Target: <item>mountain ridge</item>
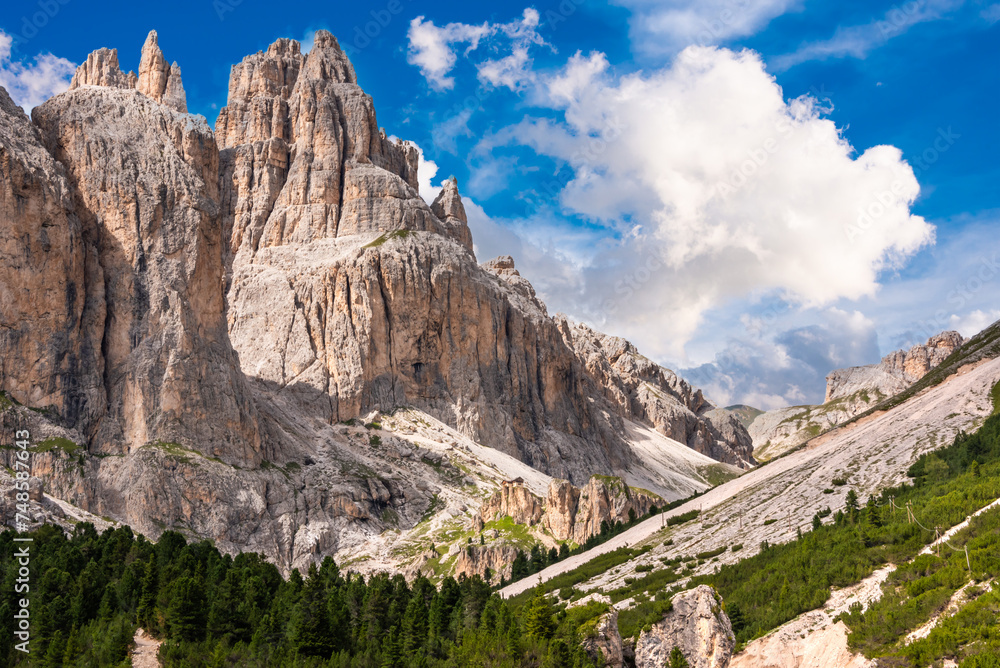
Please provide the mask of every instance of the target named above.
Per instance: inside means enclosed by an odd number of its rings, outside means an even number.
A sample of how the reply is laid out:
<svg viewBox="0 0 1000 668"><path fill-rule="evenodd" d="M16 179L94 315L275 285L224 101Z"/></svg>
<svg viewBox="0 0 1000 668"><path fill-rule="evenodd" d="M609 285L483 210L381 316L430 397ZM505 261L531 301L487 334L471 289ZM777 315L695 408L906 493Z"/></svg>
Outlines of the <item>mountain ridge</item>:
<svg viewBox="0 0 1000 668"><path fill-rule="evenodd" d="M64 439L72 446L34 454L46 492L154 537L168 527L212 538L225 550L258 549L286 568L364 545L391 529L412 532L427 512L470 526L477 508L503 476L480 443L538 471L584 485L594 473L616 475L671 499L708 487L700 468L722 461L744 469L754 466L749 435L739 422L673 373L643 357L630 343L549 313L508 256L478 264L456 181L448 180L430 206L418 194L416 146L388 138L335 37L321 30L307 55L294 40L281 39L232 67L228 101L212 131L203 118L187 114L179 66L168 66L154 30L143 44L139 75L120 72L116 50L98 49L80 66L71 89L34 108L31 123L3 96L0 145L12 161L3 202L24 231L4 250L3 277L22 301L4 301L0 324L33 329L50 347L40 351L26 332L0 338L4 360L61 360L58 366L6 364L0 385L14 400L49 412L29 417L40 438ZM408 431L420 420L436 425L416 449L377 421L402 409L414 412ZM32 308L31 282L52 284L44 319ZM475 474L458 476L460 463Z"/></svg>

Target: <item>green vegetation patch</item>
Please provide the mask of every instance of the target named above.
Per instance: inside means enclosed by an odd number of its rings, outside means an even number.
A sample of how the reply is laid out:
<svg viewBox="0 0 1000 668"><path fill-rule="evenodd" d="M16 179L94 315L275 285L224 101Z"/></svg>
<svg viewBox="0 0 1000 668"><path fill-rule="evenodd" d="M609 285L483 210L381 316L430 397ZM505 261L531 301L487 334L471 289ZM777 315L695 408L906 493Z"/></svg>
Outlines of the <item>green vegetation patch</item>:
<svg viewBox="0 0 1000 668"><path fill-rule="evenodd" d="M69 439L61 437L53 437L42 441L30 449L36 453L42 453L54 451L63 452L71 456L75 456L78 452L82 450L82 447Z"/></svg>
<svg viewBox="0 0 1000 668"><path fill-rule="evenodd" d="M974 435L959 434L951 446L920 457L908 472L914 483L886 490L865 504L856 504L834 514L834 523L825 525L820 521L825 511L814 518L813 530L784 545L761 544L759 553L735 564L723 565L717 573L694 578L689 585L711 584L725 599L739 644L760 636L803 613L822 606L830 596L830 587L845 587L858 582L886 563L905 564L934 538L934 534L906 521L906 512L891 510L890 497L897 508L910 503L916 516L925 527L951 527L1000 496L1000 415L989 418ZM914 620L939 604L945 592L928 593L938 588L955 588L955 580L927 580L919 590L913 586L905 593L912 609L905 613ZM976 578L989 570L976 559L990 560L1000 569L1000 550L972 559ZM991 533L980 528L985 520L977 519L971 532ZM964 553L944 557L964 563ZM902 616L898 605L884 614ZM999 531L993 528L990 541L998 540ZM890 628L909 628L911 620ZM983 550L993 550L992 543L979 545ZM883 644L877 637L869 649ZM970 542L970 557L975 546ZM860 643L863 633L854 640Z"/></svg>
<svg viewBox="0 0 1000 668"><path fill-rule="evenodd" d="M666 523L668 527L682 524L695 519L700 515L700 510L695 509L682 514L667 518Z"/></svg>
<svg viewBox="0 0 1000 668"><path fill-rule="evenodd" d="M722 464L713 464L704 466L697 468L698 473L710 486L714 487L723 484L741 476L742 472L734 471L732 467Z"/></svg>

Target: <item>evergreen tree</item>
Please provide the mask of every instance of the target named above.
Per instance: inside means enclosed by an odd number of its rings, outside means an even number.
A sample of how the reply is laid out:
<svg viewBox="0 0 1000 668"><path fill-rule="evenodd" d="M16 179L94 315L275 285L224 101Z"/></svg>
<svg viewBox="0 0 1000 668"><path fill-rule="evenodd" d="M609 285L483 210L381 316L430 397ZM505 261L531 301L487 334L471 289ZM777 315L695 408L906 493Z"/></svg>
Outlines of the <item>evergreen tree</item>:
<svg viewBox="0 0 1000 668"><path fill-rule="evenodd" d="M546 566L545 557L545 553L539 544L536 543L532 546L530 554L530 564L532 573L536 573L542 570Z"/></svg>
<svg viewBox="0 0 1000 668"><path fill-rule="evenodd" d="M549 643L548 652L544 664L544 668L572 668L572 658L570 650L565 641L561 639L555 639Z"/></svg>
<svg viewBox="0 0 1000 668"><path fill-rule="evenodd" d="M292 614L292 642L295 649L300 655L324 657L329 657L333 650L333 637L323 579L319 577L315 564L311 564L299 599Z"/></svg>
<svg viewBox="0 0 1000 668"><path fill-rule="evenodd" d="M405 654L409 655L424 645L428 634L428 616L429 612L425 601L421 595L414 595L410 599L403 617L402 638L402 647Z"/></svg>
<svg viewBox="0 0 1000 668"><path fill-rule="evenodd" d="M555 629L554 612L553 607L541 588L536 588L534 596L526 606L523 615L523 626L525 635L530 638L545 640L550 639Z"/></svg>
<svg viewBox="0 0 1000 668"><path fill-rule="evenodd" d="M526 557L522 551L518 550L512 563L512 570L511 581L517 581L530 575L530 567Z"/></svg>
<svg viewBox="0 0 1000 668"><path fill-rule="evenodd" d="M690 668L690 665L685 657L679 647L675 645L671 651L669 659L669 668Z"/></svg>
<svg viewBox="0 0 1000 668"><path fill-rule="evenodd" d="M166 624L171 635L186 641L199 641L204 637L207 618L206 609L206 602L203 583L191 576L185 575L177 579L172 586L172 595L166 613Z"/></svg>
<svg viewBox="0 0 1000 668"><path fill-rule="evenodd" d="M570 556L570 552L569 547L567 543L561 543L559 550L559 559L562 560L567 558Z"/></svg>
<svg viewBox="0 0 1000 668"><path fill-rule="evenodd" d="M154 559L150 559L144 564L137 613L137 618L139 625L149 631L155 631L157 627L155 614L158 585L158 570Z"/></svg>
<svg viewBox="0 0 1000 668"><path fill-rule="evenodd" d="M881 511L876 498L872 495L870 495L866 504L866 519L871 526L877 528L882 527L884 524Z"/></svg>
<svg viewBox="0 0 1000 668"><path fill-rule="evenodd" d="M726 606L726 611L735 635L738 635L746 627L746 619L740 607L735 603Z"/></svg>
<svg viewBox="0 0 1000 668"><path fill-rule="evenodd" d="M855 491L853 489L849 490L845 500L846 507L849 515L852 521L856 521L859 510L859 506L858 497Z"/></svg>

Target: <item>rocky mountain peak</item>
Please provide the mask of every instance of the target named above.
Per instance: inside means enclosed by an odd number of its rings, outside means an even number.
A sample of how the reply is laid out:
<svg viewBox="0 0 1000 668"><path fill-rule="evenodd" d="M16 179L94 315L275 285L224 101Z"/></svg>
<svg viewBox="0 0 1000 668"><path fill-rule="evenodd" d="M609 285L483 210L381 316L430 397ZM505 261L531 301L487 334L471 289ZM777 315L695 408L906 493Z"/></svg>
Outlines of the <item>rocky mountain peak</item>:
<svg viewBox="0 0 1000 668"><path fill-rule="evenodd" d="M336 38L326 30L319 30L315 33L313 45L306 57L303 75L311 79L342 83L357 84L357 78L353 66L342 50Z"/></svg>
<svg viewBox="0 0 1000 668"><path fill-rule="evenodd" d="M138 77L134 72L123 73L120 68L117 49L101 48L89 54L87 60L77 68L69 88L73 90L82 86L97 86L115 88L134 89L151 99L161 103L175 111L187 114L186 95L183 86L180 67L177 63L168 64L158 44L157 31L151 30L142 48Z"/></svg>
<svg viewBox="0 0 1000 668"><path fill-rule="evenodd" d="M431 206L431 210L437 218L445 224L448 233L455 238L472 253L473 251L473 241L471 232L468 226L468 220L455 177L451 177L445 182L441 191L435 199Z"/></svg>
<svg viewBox="0 0 1000 668"><path fill-rule="evenodd" d="M82 86L97 86L123 88L134 88L136 84L136 76L133 71L126 74L121 71L118 59L117 49L100 48L88 55L87 60L78 67L68 89L72 90Z"/></svg>
<svg viewBox="0 0 1000 668"><path fill-rule="evenodd" d="M952 352L966 341L957 331L947 331L930 337L926 343L914 345L908 351L898 350L887 355L877 364L836 370L827 375L826 403L867 390L874 395L879 394L884 398L901 391L921 378L947 358Z"/></svg>
<svg viewBox="0 0 1000 668"><path fill-rule="evenodd" d="M180 68L176 62L169 66L158 44L158 38L156 30L150 30L142 49L136 88L139 92L181 113L187 113L186 96L181 79Z"/></svg>
<svg viewBox="0 0 1000 668"><path fill-rule="evenodd" d="M375 434L354 434L345 424L374 412L414 411L524 470L585 485L596 471L675 498L680 491L668 455L651 454L652 442L684 451L674 459L703 463L690 450L742 466L752 464L741 427L730 434L698 391L635 352L627 343L551 317L508 255L479 266L457 182L450 179L430 206L418 194L418 148L386 135L337 40L321 30L307 55L295 40L282 40L234 65L214 135L202 117L177 114L184 107L179 68L167 65L154 31L146 40L138 75L121 73L115 50L97 50L77 72L73 88L35 108L32 120L0 103L0 147L12 156L0 182L0 210L16 233L0 242L0 289L17 293L0 301L0 382L21 402L52 407L86 457L48 477L59 494L153 534L170 525L241 548L262 549L286 564L300 564L335 548L348 535L354 541L386 530L390 506L408 531L429 507L432 492L407 465L388 463ZM559 488L552 503L569 513L553 525L568 531L572 491ZM577 501L574 525L601 516ZM288 464L287 476L274 472L271 462Z"/></svg>
<svg viewBox="0 0 1000 668"><path fill-rule="evenodd" d="M509 255L501 255L482 264L483 268L491 273L498 275L502 275L521 276L515 267L515 263L513 257Z"/></svg>

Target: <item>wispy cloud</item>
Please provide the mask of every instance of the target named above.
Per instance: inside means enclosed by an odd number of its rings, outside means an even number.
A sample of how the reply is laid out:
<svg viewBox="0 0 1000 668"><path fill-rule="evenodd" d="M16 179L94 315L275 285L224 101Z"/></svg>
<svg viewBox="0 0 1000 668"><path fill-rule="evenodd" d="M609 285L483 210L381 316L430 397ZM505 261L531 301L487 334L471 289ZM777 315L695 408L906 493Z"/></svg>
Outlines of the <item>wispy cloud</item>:
<svg viewBox="0 0 1000 668"><path fill-rule="evenodd" d="M730 40L755 34L775 18L801 7L802 0L612 0L617 4L631 11L630 28L632 42L638 51L647 56L670 56L691 45L709 46L725 44Z"/></svg>
<svg viewBox="0 0 1000 668"><path fill-rule="evenodd" d="M527 8L519 19L506 23L484 23L480 25L454 23L438 26L432 21L419 16L412 20L408 32L408 62L418 67L433 89L441 91L453 88L455 79L450 75L457 62L456 46L465 45L464 56L468 57L479 48L481 42L488 38L502 38L503 45L497 49L505 53L500 58L485 57L476 62L479 80L485 84L517 90L534 77L530 48L548 45L538 32L540 20L538 10Z"/></svg>
<svg viewBox="0 0 1000 668"><path fill-rule="evenodd" d="M50 97L67 89L77 66L69 60L46 53L38 54L30 64L13 58L12 53L13 38L0 29L0 83L16 103L27 111L40 104Z"/></svg>
<svg viewBox="0 0 1000 668"><path fill-rule="evenodd" d="M864 59L872 51L892 39L905 33L912 27L921 23L938 20L963 5L963 0L911 0L888 10L882 17L863 24L838 27L829 39L802 44L796 51L771 59L771 66L776 71L783 71L807 61L846 57Z"/></svg>

